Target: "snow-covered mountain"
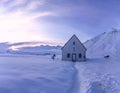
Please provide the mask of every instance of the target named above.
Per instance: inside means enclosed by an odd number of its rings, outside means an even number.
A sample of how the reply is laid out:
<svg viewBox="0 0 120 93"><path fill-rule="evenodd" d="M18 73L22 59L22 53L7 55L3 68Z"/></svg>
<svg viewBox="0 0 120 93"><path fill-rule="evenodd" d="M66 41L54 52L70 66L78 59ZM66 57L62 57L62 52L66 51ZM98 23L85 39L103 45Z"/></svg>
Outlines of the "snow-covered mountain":
<svg viewBox="0 0 120 93"><path fill-rule="evenodd" d="M44 44L40 42L22 42L18 43L20 42L16 43L11 43L13 44L6 42L2 43L0 43L0 54L15 54L30 55L45 55L56 54L60 54L61 52L61 46L55 46Z"/></svg>
<svg viewBox="0 0 120 93"><path fill-rule="evenodd" d="M103 57L107 55L110 55L112 57L116 57L120 56L120 31L114 30L113 31L105 32L99 35L92 39L85 42L84 45L86 46L87 50L87 56L90 57Z"/></svg>
<svg viewBox="0 0 120 93"><path fill-rule="evenodd" d="M30 55L46 55L57 54L61 54L61 46L57 46L43 45L39 45L41 46L37 46L31 47L32 46L28 47L24 47L17 50L9 50L8 52L12 54L17 54Z"/></svg>

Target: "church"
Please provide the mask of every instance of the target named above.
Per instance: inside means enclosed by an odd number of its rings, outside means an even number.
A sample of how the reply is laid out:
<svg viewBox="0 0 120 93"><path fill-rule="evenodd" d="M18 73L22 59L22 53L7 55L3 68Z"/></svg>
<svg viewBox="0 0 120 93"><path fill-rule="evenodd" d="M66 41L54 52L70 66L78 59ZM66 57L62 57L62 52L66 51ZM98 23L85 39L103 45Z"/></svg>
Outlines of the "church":
<svg viewBox="0 0 120 93"><path fill-rule="evenodd" d="M81 61L86 61L86 53L87 49L85 47L81 42L76 35L73 35L68 41L62 48L62 60L65 61L74 61L72 62Z"/></svg>

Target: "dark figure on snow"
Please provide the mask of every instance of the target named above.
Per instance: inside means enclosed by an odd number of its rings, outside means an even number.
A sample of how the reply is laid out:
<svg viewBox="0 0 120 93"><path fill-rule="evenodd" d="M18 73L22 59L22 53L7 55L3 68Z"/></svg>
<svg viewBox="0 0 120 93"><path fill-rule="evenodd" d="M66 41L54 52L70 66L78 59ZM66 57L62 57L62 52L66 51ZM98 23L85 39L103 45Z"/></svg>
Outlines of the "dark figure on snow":
<svg viewBox="0 0 120 93"><path fill-rule="evenodd" d="M56 55L54 53L52 56L53 61L55 59Z"/></svg>
<svg viewBox="0 0 120 93"><path fill-rule="evenodd" d="M104 56L104 58L109 58L110 56L111 55L108 55Z"/></svg>

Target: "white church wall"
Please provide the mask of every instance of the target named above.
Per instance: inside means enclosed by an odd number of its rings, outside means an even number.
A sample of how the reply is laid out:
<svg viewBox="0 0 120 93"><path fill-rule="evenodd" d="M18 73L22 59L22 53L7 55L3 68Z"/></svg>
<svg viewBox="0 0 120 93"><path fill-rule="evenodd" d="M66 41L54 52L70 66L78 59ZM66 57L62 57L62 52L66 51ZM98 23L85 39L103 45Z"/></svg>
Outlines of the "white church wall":
<svg viewBox="0 0 120 93"><path fill-rule="evenodd" d="M74 36L74 37L71 38L69 42L68 40L68 43L63 47L62 52L62 60L71 61L72 61L72 54L76 54L76 61L84 61L85 59L86 53L85 55L86 50L85 49L78 39ZM70 54L70 56L68 59L68 54ZM79 57L80 55L81 53L81 58ZM75 41L75 45L74 43Z"/></svg>

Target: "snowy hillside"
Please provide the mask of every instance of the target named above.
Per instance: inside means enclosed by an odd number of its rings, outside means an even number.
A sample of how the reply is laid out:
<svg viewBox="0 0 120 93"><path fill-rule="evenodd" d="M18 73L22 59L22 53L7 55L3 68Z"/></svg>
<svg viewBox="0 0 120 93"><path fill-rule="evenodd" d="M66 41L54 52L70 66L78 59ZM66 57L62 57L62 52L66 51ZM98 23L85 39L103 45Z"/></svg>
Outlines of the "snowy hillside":
<svg viewBox="0 0 120 93"><path fill-rule="evenodd" d="M105 55L109 55L113 57L117 57L120 56L120 31L114 30L115 31L106 32L102 33L102 34L97 36L94 38L85 42L84 45L86 46L87 50L87 56L90 57L104 57Z"/></svg>

